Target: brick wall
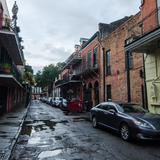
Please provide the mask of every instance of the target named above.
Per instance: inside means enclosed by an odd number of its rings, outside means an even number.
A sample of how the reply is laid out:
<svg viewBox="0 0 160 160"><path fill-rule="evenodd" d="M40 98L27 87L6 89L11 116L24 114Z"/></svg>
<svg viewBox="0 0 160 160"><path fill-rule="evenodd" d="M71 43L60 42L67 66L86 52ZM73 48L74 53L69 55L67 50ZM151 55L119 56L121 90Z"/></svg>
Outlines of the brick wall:
<svg viewBox="0 0 160 160"><path fill-rule="evenodd" d="M127 102L128 93L127 90L127 78L125 60L125 55L124 44L126 39L131 35L130 31L130 27L131 29L135 23L138 23L141 17L140 13L138 13L138 14L132 17L120 26L114 31L109 35L103 39L102 40L102 46L104 47L104 51L110 50L111 54L111 75L107 76L105 76L105 88L106 90L106 85L111 85L112 91L112 100L115 101L122 101ZM131 71L130 71L131 101L135 103L142 103L142 96L141 85L143 85L143 80L140 76L140 72L141 68L143 71L143 56L142 54L134 55L133 53L133 67ZM104 91L103 76L104 67L103 60L102 52L101 51L100 74L101 78L100 79L100 95L102 96ZM105 99L107 99L107 95L105 93ZM100 99L103 101L103 98Z"/></svg>
<svg viewBox="0 0 160 160"><path fill-rule="evenodd" d="M144 0L146 1L142 4L141 8L141 12L142 16L143 26L146 26L143 28L143 32L146 33L153 30L157 27L157 13L158 15L157 10L157 0Z"/></svg>
<svg viewBox="0 0 160 160"><path fill-rule="evenodd" d="M95 37L90 43L81 50L82 62L81 64L82 68L82 72L86 69L83 69L84 58L85 56L86 62L85 64L87 65L88 63L88 54L90 51L91 55L91 66L93 66L93 52L96 47L97 49L97 62L99 66L100 62L100 52L101 54L100 49L101 49L100 46L99 42L97 37ZM87 90L90 84L91 86L92 84L92 97L93 107L95 104L95 99L96 97L94 91L94 86L97 81L99 86L99 72L95 72L98 74L90 73L86 73L89 75L82 76L83 78L82 80L86 87ZM102 95L99 95L99 99L100 97ZM88 67L85 68L88 69Z"/></svg>

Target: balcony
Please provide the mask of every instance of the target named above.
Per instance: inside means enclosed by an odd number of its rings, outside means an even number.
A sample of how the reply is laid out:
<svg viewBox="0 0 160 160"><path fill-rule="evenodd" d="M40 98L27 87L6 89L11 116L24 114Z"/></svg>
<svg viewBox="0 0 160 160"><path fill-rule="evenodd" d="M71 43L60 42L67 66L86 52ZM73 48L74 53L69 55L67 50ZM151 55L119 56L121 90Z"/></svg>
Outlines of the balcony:
<svg viewBox="0 0 160 160"><path fill-rule="evenodd" d="M3 18L2 25L1 27L0 25L0 41L3 45L8 51L8 55L9 54L16 65L22 65L24 64L24 60L22 50L19 39L18 35L13 31L11 31L10 20L7 18Z"/></svg>
<svg viewBox="0 0 160 160"><path fill-rule="evenodd" d="M82 59L81 56L80 52L75 52L66 60L65 64L66 62L66 66L63 68L68 68L69 70L70 66L73 66L78 63L81 62Z"/></svg>
<svg viewBox="0 0 160 160"><path fill-rule="evenodd" d="M99 73L99 68L98 64L90 65L92 64L85 64L87 65L82 65L81 74L82 76L86 77L90 76L88 77L97 77Z"/></svg>
<svg viewBox="0 0 160 160"><path fill-rule="evenodd" d="M71 84L81 84L82 82L80 78L78 78L74 75L69 75L69 76L61 80L57 80L55 83L56 88L57 87L60 87L65 86Z"/></svg>
<svg viewBox="0 0 160 160"><path fill-rule="evenodd" d="M6 68L2 67L2 65L1 63L0 70L0 85L11 87L22 87L21 82L22 84L22 76L20 72L16 66L17 65L10 65L10 68L8 63L8 67Z"/></svg>
<svg viewBox="0 0 160 160"><path fill-rule="evenodd" d="M147 53L159 47L160 47L160 12L159 14L160 10L158 9L155 10L147 16L143 18L140 22L136 24L131 28L129 30L129 35L130 35L127 40L126 38L125 45L125 51L141 53ZM158 16L159 18L159 19L157 18Z"/></svg>

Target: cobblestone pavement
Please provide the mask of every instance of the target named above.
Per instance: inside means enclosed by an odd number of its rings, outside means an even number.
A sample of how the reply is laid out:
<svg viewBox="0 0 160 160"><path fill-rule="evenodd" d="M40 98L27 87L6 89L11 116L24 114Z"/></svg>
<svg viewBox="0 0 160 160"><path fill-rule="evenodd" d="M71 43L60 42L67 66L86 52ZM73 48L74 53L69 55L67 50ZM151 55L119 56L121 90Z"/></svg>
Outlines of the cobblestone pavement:
<svg viewBox="0 0 160 160"><path fill-rule="evenodd" d="M58 109L42 103L34 101L31 106L28 113L23 127L16 146L12 156L11 160L60 160L144 160L160 160L160 142L151 142L142 141L129 143L122 141L118 135L106 129L94 129L85 114L73 114L65 115L62 111Z"/></svg>

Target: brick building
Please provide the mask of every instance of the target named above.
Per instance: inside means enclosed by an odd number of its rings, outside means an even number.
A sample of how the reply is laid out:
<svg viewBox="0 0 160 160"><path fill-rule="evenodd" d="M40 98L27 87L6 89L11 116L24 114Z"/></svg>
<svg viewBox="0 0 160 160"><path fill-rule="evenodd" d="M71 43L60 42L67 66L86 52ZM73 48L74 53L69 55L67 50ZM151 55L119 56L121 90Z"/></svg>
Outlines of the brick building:
<svg viewBox="0 0 160 160"><path fill-rule="evenodd" d="M134 16L128 17L127 17L112 23L108 25L102 24L99 25L101 37L102 37L101 42L103 49L103 53L101 59L101 68L100 66L101 76L100 80L101 88L101 94L102 100L107 100L111 99L113 101L117 101L130 102L142 104L145 106L145 91L143 75L143 55L141 54L137 55L133 54L126 54L124 49L125 41L129 35L134 34L133 32L130 32L130 27L131 29L134 25L134 24L139 22L141 14L139 13ZM135 28L135 32L138 32L138 29Z"/></svg>
<svg viewBox="0 0 160 160"><path fill-rule="evenodd" d="M159 55L160 49L160 24L160 1L158 0L143 0L141 6L141 19L139 23L135 23L135 27L132 29L139 27L141 30L140 34L132 35L125 41L129 41L128 42L125 47L126 52L130 52L131 53L136 52L135 56L141 54L139 53L144 53L145 67L145 74L146 78L145 79L147 88L148 106L149 110L154 113L160 113L160 53Z"/></svg>
<svg viewBox="0 0 160 160"><path fill-rule="evenodd" d="M94 34L90 39L85 39L83 38L80 40L81 44L75 52L67 59L66 64L62 73L59 79L55 84L55 88L59 91L60 95L66 98L71 94L70 98L78 98L88 105L89 108L101 102L109 100L117 101L138 103L144 105L146 108L145 98L145 88L143 74L143 54L130 54L126 53L124 47L126 42L125 40L132 35L141 31L137 26L131 33L131 28L133 28L134 24L140 21L141 14L139 13L134 16L129 17L125 17L119 20L109 24L99 23L99 31Z"/></svg>
<svg viewBox="0 0 160 160"><path fill-rule="evenodd" d="M0 113L13 111L12 110L23 103L24 103L25 91L25 90L22 85L22 72L21 68L24 68L24 62L23 53L21 49L20 41L18 39L18 33L16 34L11 28L11 19L10 19L8 10L7 5L5 0L0 0Z"/></svg>
<svg viewBox="0 0 160 160"><path fill-rule="evenodd" d="M55 98L57 96L59 96L60 98L60 96L69 100L74 99L72 98L82 100L82 81L80 76L81 70L81 62L80 47L79 45L75 45L75 52L72 53L70 57L66 60L66 64L59 76L57 80L55 81L53 94Z"/></svg>
<svg viewBox="0 0 160 160"><path fill-rule="evenodd" d="M81 68L81 79L83 83L83 99L81 99L89 105L89 107L92 107L92 105L95 105L99 103L99 73L100 55L100 45L98 39L98 37L99 35L97 31L86 43L81 42L81 55L82 59Z"/></svg>

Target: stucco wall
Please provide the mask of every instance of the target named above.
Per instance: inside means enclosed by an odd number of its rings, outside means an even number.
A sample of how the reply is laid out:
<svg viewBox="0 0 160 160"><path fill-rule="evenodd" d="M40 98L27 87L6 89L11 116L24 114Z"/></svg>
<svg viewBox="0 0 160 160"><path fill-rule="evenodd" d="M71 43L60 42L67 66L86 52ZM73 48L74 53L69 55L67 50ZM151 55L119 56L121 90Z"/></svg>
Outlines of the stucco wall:
<svg viewBox="0 0 160 160"><path fill-rule="evenodd" d="M159 113L160 115L160 49L156 50L151 52L153 53L148 54L145 58L146 74L146 82L147 86L148 100L149 110L154 113Z"/></svg>

